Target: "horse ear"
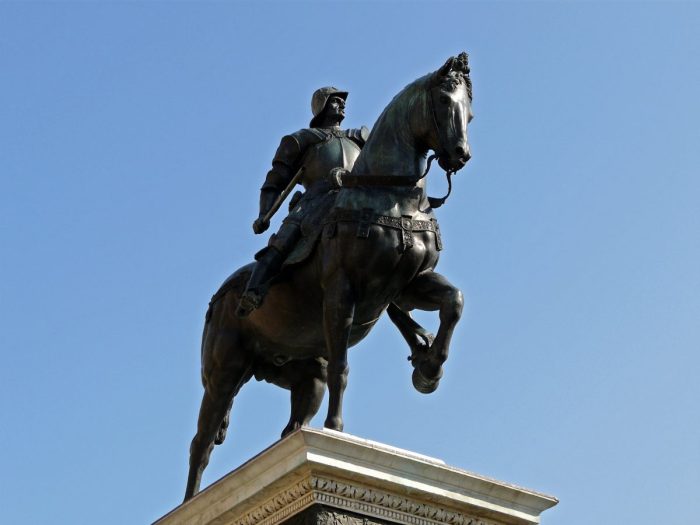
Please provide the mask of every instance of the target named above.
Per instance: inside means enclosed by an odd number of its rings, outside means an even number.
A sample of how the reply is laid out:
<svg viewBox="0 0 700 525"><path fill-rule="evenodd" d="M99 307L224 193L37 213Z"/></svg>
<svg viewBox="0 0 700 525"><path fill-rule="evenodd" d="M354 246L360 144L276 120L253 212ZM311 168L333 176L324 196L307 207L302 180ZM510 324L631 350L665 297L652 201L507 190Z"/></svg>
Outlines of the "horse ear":
<svg viewBox="0 0 700 525"><path fill-rule="evenodd" d="M455 59L455 57L450 57L442 67L436 72L438 77L439 76L444 76L448 75L451 70L452 70Z"/></svg>
<svg viewBox="0 0 700 525"><path fill-rule="evenodd" d="M452 66L454 71L458 71L460 73L464 75L469 75L470 71L468 61L469 57L466 52L462 52L456 57L454 57L454 61Z"/></svg>

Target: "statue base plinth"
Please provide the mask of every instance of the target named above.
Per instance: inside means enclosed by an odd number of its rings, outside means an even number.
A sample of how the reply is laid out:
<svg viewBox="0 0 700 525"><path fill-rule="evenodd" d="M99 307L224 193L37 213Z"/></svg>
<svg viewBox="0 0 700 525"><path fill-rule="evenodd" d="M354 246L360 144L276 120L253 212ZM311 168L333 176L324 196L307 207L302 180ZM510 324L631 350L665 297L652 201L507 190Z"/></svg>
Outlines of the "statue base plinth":
<svg viewBox="0 0 700 525"><path fill-rule="evenodd" d="M537 524L542 512L558 503L556 498L448 466L443 461L342 433L305 427L273 445L159 520L155 525L460 525Z"/></svg>

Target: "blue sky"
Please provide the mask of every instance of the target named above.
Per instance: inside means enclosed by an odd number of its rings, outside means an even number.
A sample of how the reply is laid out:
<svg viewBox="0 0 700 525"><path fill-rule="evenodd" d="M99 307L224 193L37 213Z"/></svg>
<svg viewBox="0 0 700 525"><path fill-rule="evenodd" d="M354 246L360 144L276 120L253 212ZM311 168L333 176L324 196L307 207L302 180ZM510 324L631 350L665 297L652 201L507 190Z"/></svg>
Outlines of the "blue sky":
<svg viewBox="0 0 700 525"><path fill-rule="evenodd" d="M700 186L697 157L700 115L700 4L690 2L433 2L148 2L0 2L0 348L3 365L0 369L0 523L148 523L179 504L184 490L188 451L202 390L199 381L199 342L206 303L224 278L267 242L251 232L260 187L280 137L307 125L311 92L329 83L349 90L346 126L371 125L396 91L464 49L471 55L475 118L469 129L473 160L455 177L453 195L438 214L446 245L438 269L463 290L468 302L439 391L426 397L412 390L406 345L386 319L350 355L351 370L345 406L347 432L444 459L453 465L555 495L562 503L542 516L545 524L693 522L700 479L700 424L698 420L700 323ZM237 398L228 440L214 452L204 483L211 483L275 440L288 418L288 393L269 385L250 382ZM444 180L436 170L430 182L431 194L443 194ZM421 315L421 321L435 328L436 315Z"/></svg>

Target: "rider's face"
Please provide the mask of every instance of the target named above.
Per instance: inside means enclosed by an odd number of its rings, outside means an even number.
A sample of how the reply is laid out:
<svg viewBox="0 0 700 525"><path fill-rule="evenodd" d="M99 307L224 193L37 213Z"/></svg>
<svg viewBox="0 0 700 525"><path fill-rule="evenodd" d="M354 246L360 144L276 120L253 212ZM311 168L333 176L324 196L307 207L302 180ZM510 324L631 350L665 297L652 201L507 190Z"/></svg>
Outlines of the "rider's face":
<svg viewBox="0 0 700 525"><path fill-rule="evenodd" d="M334 116L342 119L345 115L345 100L338 96L331 96L328 100L326 107L326 115L330 117Z"/></svg>

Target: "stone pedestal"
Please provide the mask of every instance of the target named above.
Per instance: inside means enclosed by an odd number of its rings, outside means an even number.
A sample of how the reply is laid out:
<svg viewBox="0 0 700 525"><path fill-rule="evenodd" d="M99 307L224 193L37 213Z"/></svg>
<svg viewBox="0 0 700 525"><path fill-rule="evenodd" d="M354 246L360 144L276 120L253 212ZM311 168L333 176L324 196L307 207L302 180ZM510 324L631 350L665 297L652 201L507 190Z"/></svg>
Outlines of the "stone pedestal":
<svg viewBox="0 0 700 525"><path fill-rule="evenodd" d="M334 431L304 428L276 443L193 498L157 521L156 525L463 525L537 524L541 513L557 503L556 498L451 467L439 460Z"/></svg>

